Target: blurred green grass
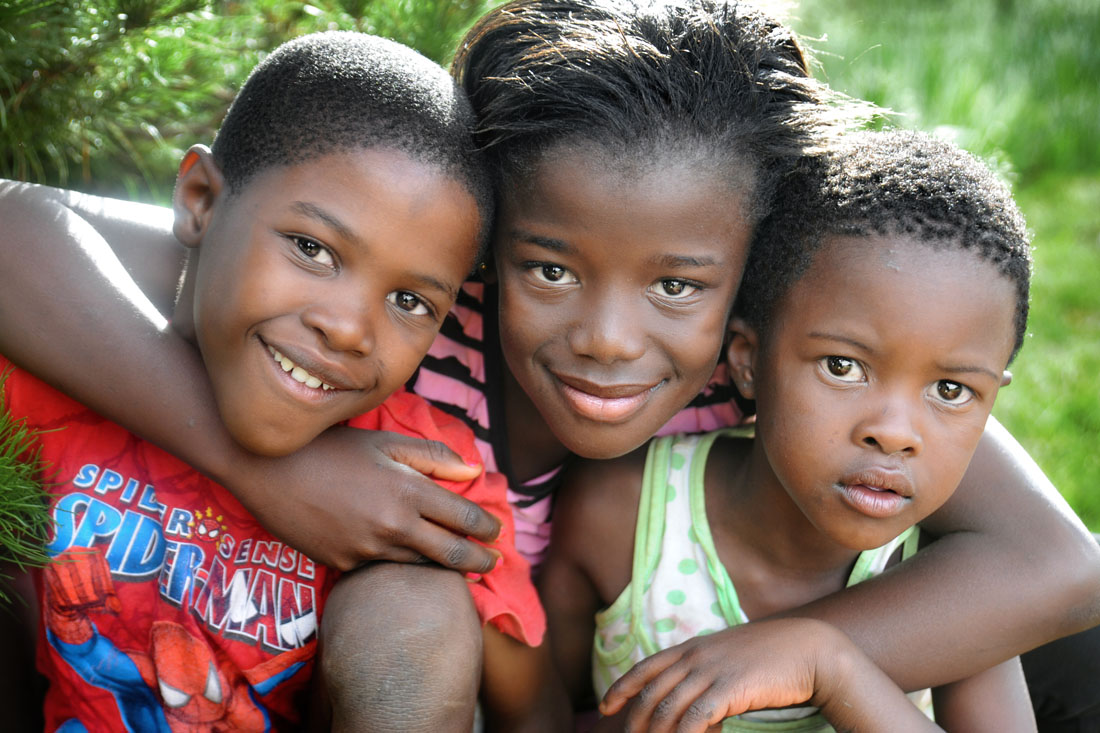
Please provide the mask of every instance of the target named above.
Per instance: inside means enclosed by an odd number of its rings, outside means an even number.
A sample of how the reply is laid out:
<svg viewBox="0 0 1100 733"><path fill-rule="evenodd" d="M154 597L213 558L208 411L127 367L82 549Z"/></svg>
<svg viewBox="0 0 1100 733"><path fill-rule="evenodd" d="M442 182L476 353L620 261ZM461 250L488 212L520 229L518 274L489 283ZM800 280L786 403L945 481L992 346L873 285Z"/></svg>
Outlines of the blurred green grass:
<svg viewBox="0 0 1100 733"><path fill-rule="evenodd" d="M791 11L790 23L809 40L823 67L817 73L838 89L894 110L894 124L942 134L991 162L1010 182L1034 234L1035 264L1029 337L1012 369L1015 382L1001 393L994 413L1024 445L1091 529L1100 530L1100 253L1100 4L1093 0L1049 0L1027 3L1017 0L911 0L882 4L868 0L805 0Z"/></svg>

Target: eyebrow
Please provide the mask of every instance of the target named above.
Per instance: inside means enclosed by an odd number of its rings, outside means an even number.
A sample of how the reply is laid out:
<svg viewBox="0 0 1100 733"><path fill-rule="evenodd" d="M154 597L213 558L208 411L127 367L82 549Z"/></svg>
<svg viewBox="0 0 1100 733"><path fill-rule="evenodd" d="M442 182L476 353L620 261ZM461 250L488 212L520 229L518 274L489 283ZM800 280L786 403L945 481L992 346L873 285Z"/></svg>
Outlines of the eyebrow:
<svg viewBox="0 0 1100 733"><path fill-rule="evenodd" d="M811 338L815 338L821 340L837 341L849 344L867 353L874 353L874 350L867 345L853 338L836 334L814 331L807 335Z"/></svg>
<svg viewBox="0 0 1100 733"><path fill-rule="evenodd" d="M944 371L953 374L983 374L998 382L1001 378L1001 375L985 367L974 365L957 365L953 366L943 365L937 365Z"/></svg>
<svg viewBox="0 0 1100 733"><path fill-rule="evenodd" d="M458 287L449 285L435 277L424 273L410 273L410 276L417 282L423 285L443 293L449 298L453 300L457 297Z"/></svg>
<svg viewBox="0 0 1100 733"><path fill-rule="evenodd" d="M950 365L936 364L938 369L951 374L984 374L995 380L1000 380L1001 376L995 372L985 367L974 365ZM837 341L849 344L867 353L874 353L874 350L865 344L855 339L841 335L815 331L810 333L808 337L824 340Z"/></svg>
<svg viewBox="0 0 1100 733"><path fill-rule="evenodd" d="M294 201L291 205L291 209L305 216L319 220L335 232L342 238L350 241L358 245L362 244L361 239L338 218L313 203L302 201ZM453 300L457 296L458 287L450 285L428 273L417 272L409 274L418 284L440 291Z"/></svg>
<svg viewBox="0 0 1100 733"><path fill-rule="evenodd" d="M543 248L559 253L566 254L574 254L576 251L575 247L562 240L554 238L537 235L522 229L516 228L511 231L512 238L522 240Z"/></svg>
<svg viewBox="0 0 1100 733"><path fill-rule="evenodd" d="M672 269L679 268L713 267L721 264L717 258L709 256L698 257L687 255L666 254L659 257L655 258L656 264Z"/></svg>
<svg viewBox="0 0 1100 733"><path fill-rule="evenodd" d="M707 256L699 257L688 255L667 254L654 258L655 265L670 268L713 267L721 264L717 258ZM566 254L575 254L578 250L572 245L559 239L537 235L521 229L513 229L511 233L515 239L522 240L557 253Z"/></svg>
<svg viewBox="0 0 1100 733"><path fill-rule="evenodd" d="M341 237L349 240L358 241L358 239L350 229L339 219L315 204L303 201L294 201L290 208L294 211L301 214L320 221L333 230Z"/></svg>

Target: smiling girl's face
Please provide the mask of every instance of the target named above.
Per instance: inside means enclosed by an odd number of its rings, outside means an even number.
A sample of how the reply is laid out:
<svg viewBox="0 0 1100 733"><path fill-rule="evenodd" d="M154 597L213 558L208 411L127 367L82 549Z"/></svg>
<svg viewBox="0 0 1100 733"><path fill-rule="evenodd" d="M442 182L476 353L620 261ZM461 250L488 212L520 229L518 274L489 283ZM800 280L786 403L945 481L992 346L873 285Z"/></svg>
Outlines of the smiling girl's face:
<svg viewBox="0 0 1100 733"><path fill-rule="evenodd" d="M564 147L545 155L529 177L503 199L498 221L496 251L500 290L501 342L509 368L560 442L577 455L601 459L619 456L641 445L703 389L715 368L722 347L727 320L746 259L750 232L744 191L681 154L625 167L590 147Z"/></svg>

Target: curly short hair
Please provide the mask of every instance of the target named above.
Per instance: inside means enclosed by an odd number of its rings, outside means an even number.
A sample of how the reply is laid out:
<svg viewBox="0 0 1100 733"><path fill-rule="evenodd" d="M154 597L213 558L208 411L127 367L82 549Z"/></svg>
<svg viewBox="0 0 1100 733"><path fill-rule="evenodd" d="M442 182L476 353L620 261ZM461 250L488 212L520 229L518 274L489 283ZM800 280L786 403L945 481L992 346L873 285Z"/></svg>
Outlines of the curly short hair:
<svg viewBox="0 0 1100 733"><path fill-rule="evenodd" d="M588 143L608 151L617 161L641 161L666 150L690 153L689 162L705 161L754 194L749 202L753 215L761 216L778 173L816 144L828 131L849 126L866 108L836 103L842 98L809 75L806 55L795 34L781 23L749 5L711 0L675 0L653 4L620 0L515 0L488 13L473 27L459 47L452 72L470 98L478 120L477 140L490 156L494 171L504 182L521 180L549 149L565 144Z"/></svg>
<svg viewBox="0 0 1100 733"><path fill-rule="evenodd" d="M782 183L773 212L757 229L734 311L759 331L766 331L779 302L808 269L824 241L832 237L903 235L941 246L970 250L989 262L1015 285L1017 294L1013 358L1024 341L1029 307L1029 288L1032 265L1029 232L1007 186L982 161L954 145L917 131L853 132L827 156L806 160Z"/></svg>
<svg viewBox="0 0 1100 733"><path fill-rule="evenodd" d="M393 41L361 33L336 31L305 35L279 46L255 68L235 98L216 135L211 149L231 192L238 192L252 177L268 168L293 164L333 152L378 146L398 149L414 159L437 167L464 185L476 198L486 230L492 217L493 196L485 164L472 139L473 116L467 100L444 69L413 50Z"/></svg>

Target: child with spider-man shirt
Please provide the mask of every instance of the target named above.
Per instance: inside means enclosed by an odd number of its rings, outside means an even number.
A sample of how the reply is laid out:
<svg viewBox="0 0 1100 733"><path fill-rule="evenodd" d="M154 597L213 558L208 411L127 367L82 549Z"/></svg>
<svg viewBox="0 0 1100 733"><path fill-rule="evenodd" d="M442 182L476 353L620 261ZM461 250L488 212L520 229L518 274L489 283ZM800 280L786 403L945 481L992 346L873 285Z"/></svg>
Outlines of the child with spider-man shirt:
<svg viewBox="0 0 1100 733"><path fill-rule="evenodd" d="M491 572L466 578L438 568L439 582L468 587L470 603L453 606L454 618L485 624L485 635L509 635L518 646L540 643L544 622L525 561L516 553L503 478L482 472L473 436L465 426L402 389L426 351L484 242L493 204L485 172L470 138L470 110L445 71L403 46L362 33L310 35L283 45L256 68L232 106L211 149L196 145L181 163L175 194L175 236L194 252L171 325L200 348L225 427L239 444L259 455L278 456L297 450L336 423L439 441L470 464L443 485L498 516L502 529L491 549L500 560ZM44 712L47 730L294 730L305 719L323 609L337 574L277 540L228 491L190 467L0 358L6 410L33 431L53 490L51 563L35 577L39 607L38 668L48 678ZM456 683L437 703L464 702L476 692Z"/></svg>

